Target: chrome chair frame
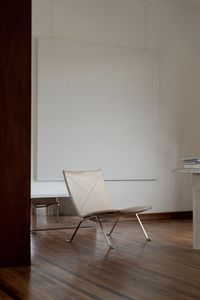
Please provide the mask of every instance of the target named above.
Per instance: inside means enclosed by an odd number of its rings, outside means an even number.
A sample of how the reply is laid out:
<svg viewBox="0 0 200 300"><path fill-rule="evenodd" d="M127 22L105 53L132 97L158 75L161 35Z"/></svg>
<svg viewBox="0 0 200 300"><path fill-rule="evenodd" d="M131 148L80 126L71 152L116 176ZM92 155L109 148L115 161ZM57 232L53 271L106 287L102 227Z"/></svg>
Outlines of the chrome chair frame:
<svg viewBox="0 0 200 300"><path fill-rule="evenodd" d="M93 219L95 218L97 223L99 226L107 244L110 249L114 249L115 248L108 237L110 237L116 226L119 221L120 217L117 218L114 223L109 233L106 233L104 229L103 225L101 221L101 217L97 216L93 216L85 219L83 218L78 224L74 232L69 240L66 241L70 243L73 241L73 240L79 228L82 223L82 222ZM145 236L147 241L151 241L151 240L148 235L144 227L140 218L139 217L138 213L135 213L136 217L141 228Z"/></svg>
<svg viewBox="0 0 200 300"><path fill-rule="evenodd" d="M64 176L67 188L70 196L77 210L77 214L81 217L81 219L71 237L67 242L71 243L76 235L79 228L83 221L91 220L96 222L99 226L107 244L110 249L115 249L110 239L110 237L116 226L119 220L122 215L135 215L144 234L147 241L151 241L144 227L138 214L151 208L150 206L134 207L123 210L110 209L109 206L110 203L104 207L104 203L98 207L98 211L94 211L90 208L91 204L90 202L87 208L86 206L88 200L94 191L96 187L99 180L103 181L101 170L93 170L89 171L80 171L76 172L70 171L63 171ZM87 188L79 182L82 173L90 174L90 172L98 172L98 178L90 188L90 189ZM113 224L109 233L105 232L102 222L103 218L117 218ZM77 200L73 199L77 197L75 190L79 188L79 194L82 189L82 193L86 195L84 200L82 199L84 204L81 206L79 202L76 206L76 201ZM108 196L107 191L104 195L106 199L110 200ZM74 179L72 174L78 174L78 177ZM69 180L71 180L72 192L70 188ZM81 212L83 208L86 209L85 214ZM103 192L106 191L105 186L103 186Z"/></svg>

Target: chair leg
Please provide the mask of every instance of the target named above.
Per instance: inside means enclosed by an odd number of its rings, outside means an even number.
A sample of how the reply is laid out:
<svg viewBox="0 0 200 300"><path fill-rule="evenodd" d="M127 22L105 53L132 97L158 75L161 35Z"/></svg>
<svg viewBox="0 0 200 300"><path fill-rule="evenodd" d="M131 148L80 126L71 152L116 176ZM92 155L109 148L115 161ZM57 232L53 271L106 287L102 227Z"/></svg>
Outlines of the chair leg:
<svg viewBox="0 0 200 300"><path fill-rule="evenodd" d="M75 236L81 224L84 220L81 220L77 226L72 236L69 240L66 241L70 243L71 243Z"/></svg>
<svg viewBox="0 0 200 300"><path fill-rule="evenodd" d="M107 244L110 249L114 249L114 247L111 243L108 237L107 236L107 235L104 230L103 226L99 218L97 216L96 218L97 222L99 225L103 234Z"/></svg>
<svg viewBox="0 0 200 300"><path fill-rule="evenodd" d="M119 218L117 218L112 227L109 233L107 233L107 236L111 236L111 235L119 220Z"/></svg>
<svg viewBox="0 0 200 300"><path fill-rule="evenodd" d="M139 223L145 236L148 241L152 241L151 240L148 236L142 223L140 219L138 214L136 212L136 216Z"/></svg>

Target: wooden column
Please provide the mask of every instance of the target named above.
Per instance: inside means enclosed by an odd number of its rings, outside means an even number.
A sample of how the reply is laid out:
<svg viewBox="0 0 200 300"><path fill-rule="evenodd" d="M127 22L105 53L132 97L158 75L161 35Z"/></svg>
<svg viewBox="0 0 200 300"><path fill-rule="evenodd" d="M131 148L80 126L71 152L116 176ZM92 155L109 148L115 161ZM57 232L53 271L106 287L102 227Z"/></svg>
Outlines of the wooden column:
<svg viewBox="0 0 200 300"><path fill-rule="evenodd" d="M1 2L0 11L0 267L24 265L30 265L30 164L31 124L31 0L7 0Z"/></svg>

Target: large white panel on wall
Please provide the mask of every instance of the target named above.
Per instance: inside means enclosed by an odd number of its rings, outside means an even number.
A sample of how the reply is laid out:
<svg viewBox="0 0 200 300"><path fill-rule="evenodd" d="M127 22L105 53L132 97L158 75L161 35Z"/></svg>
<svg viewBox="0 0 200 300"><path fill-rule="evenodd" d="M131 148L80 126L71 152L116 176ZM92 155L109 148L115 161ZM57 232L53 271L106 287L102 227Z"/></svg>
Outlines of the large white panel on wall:
<svg viewBox="0 0 200 300"><path fill-rule="evenodd" d="M146 10L143 1L125 0L53 0L53 35L56 37L88 41L130 46L144 49L146 41Z"/></svg>
<svg viewBox="0 0 200 300"><path fill-rule="evenodd" d="M37 116L37 180L62 180L62 169L69 169L76 170L85 169L102 168L106 179L153 179L157 177L158 144L158 118L159 96L159 69L158 56L155 52L136 50L129 48L66 40L40 38L38 44L38 93Z"/></svg>

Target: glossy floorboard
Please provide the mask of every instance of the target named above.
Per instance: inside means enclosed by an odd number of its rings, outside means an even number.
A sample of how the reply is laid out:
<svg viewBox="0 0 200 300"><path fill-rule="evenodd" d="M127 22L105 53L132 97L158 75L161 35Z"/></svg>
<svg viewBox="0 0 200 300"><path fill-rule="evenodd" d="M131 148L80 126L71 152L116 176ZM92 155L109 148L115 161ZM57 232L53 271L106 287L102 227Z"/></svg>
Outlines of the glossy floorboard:
<svg viewBox="0 0 200 300"><path fill-rule="evenodd" d="M71 235L72 230L68 229L32 233L32 266L14 268L0 269L0 299L15 299L58 300L67 299L72 300L91 299L98 300L102 299L109 300L129 299L142 300L191 300L200 299L200 250L192 250L192 220L162 220L160 221L145 221L144 224L153 242L146 242L140 228L137 223L121 223L117 226L112 238L116 248L109 252L99 229L92 228L81 229L72 244L67 244L65 239ZM110 224L106 224L106 229L110 228ZM74 223L72 219L70 224Z"/></svg>

